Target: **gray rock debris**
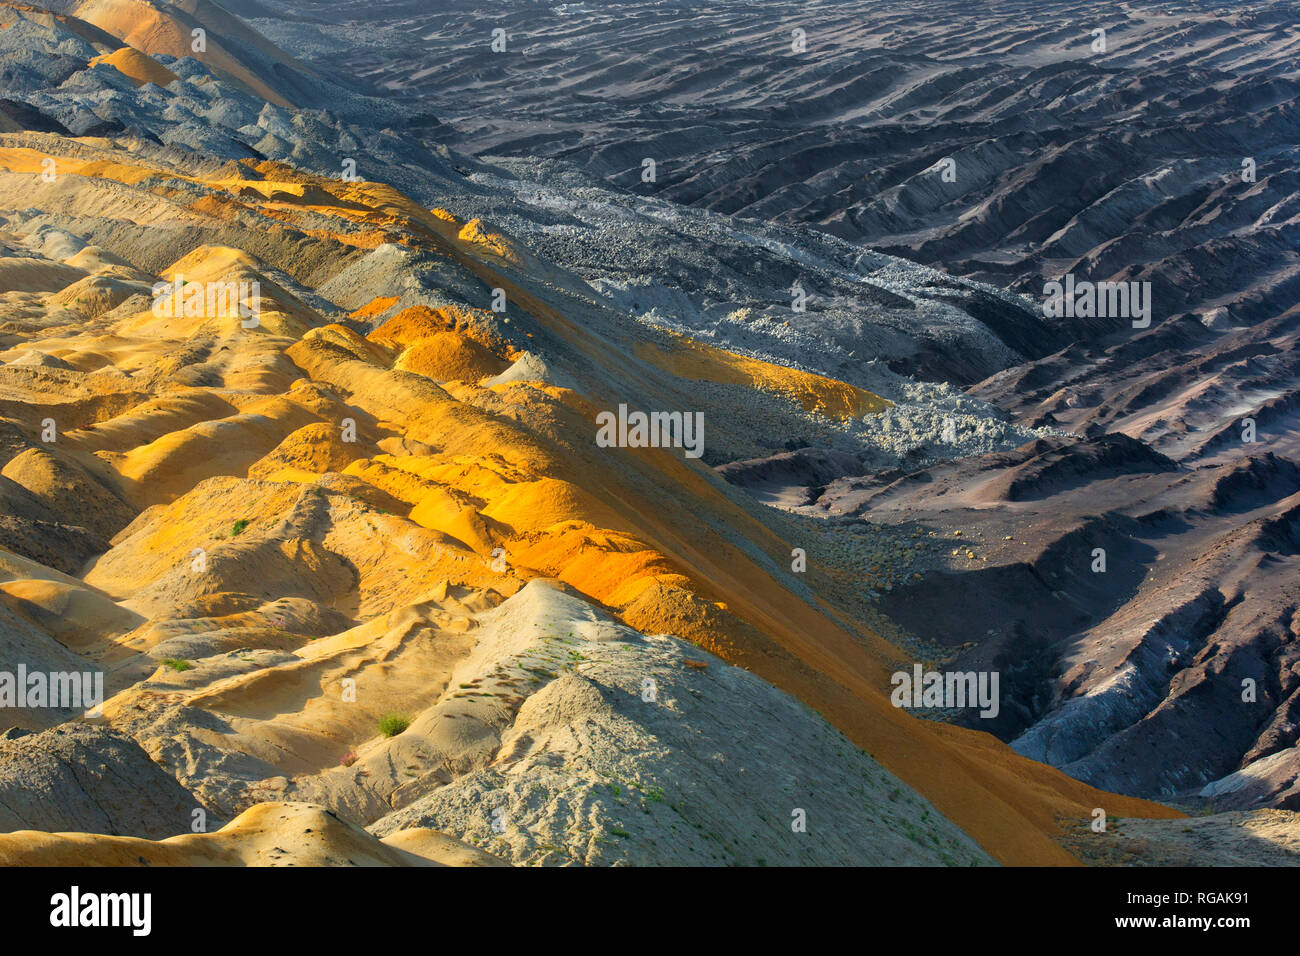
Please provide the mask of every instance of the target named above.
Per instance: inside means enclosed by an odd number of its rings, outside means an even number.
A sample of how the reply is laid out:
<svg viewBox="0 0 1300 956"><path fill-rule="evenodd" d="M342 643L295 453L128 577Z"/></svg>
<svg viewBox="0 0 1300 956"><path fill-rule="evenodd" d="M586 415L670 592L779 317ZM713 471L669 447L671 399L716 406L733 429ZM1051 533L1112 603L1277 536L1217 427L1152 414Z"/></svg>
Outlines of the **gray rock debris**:
<svg viewBox="0 0 1300 956"><path fill-rule="evenodd" d="M87 832L155 839L191 832L191 811L199 805L175 780L153 762L135 742L114 730L87 724L70 723L38 733L0 734L0 833L26 829L53 832ZM209 819L207 828L214 829L218 823Z"/></svg>

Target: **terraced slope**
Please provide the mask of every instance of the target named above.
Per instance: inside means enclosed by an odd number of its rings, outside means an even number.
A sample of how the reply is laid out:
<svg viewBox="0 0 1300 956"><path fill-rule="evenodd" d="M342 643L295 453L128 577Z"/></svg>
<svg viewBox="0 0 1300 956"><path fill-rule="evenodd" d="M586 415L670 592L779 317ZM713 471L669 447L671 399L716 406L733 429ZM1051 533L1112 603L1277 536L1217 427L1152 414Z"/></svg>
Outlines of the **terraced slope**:
<svg viewBox="0 0 1300 956"><path fill-rule="evenodd" d="M1297 111L1297 5L1289 0L1234 6L1200 0L1103 4L1087 0L842 2L520 4L453 2L432 8L407 0L319 5L271 0L288 20L253 20L285 46L312 62L358 75L439 116L438 138L477 154L560 158L633 193L759 220L809 224L871 247L1041 298L1043 282L1071 271L1081 279L1133 278L1153 282L1160 316L1227 310L1244 323L1291 306L1296 295ZM1080 326L1057 343L1021 341L1035 359L1099 330ZM968 384L984 377L950 365L928 369L929 376ZM494 27L507 33L506 52L490 52ZM653 181L645 181L645 159L655 160Z"/></svg>

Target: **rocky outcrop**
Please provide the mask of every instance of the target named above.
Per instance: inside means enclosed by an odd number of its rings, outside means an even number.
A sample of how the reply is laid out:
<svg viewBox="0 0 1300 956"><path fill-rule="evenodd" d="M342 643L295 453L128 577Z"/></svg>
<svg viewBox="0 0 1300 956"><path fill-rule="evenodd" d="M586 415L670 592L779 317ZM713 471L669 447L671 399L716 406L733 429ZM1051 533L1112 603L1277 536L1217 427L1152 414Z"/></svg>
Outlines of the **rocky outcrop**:
<svg viewBox="0 0 1300 956"><path fill-rule="evenodd" d="M11 729L0 736L0 831L28 830L63 831L159 839L208 827L208 813L128 736L101 726L69 723L37 734Z"/></svg>

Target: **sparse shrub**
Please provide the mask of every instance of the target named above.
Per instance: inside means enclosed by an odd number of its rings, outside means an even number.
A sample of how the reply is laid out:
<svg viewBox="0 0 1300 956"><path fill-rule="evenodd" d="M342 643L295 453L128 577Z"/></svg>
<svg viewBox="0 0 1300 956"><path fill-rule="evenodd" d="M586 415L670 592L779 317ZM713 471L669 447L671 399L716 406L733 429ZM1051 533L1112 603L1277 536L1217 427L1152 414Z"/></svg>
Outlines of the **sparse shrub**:
<svg viewBox="0 0 1300 956"><path fill-rule="evenodd" d="M239 519L234 524L231 532L232 536L238 535L247 528L249 521L246 519Z"/></svg>
<svg viewBox="0 0 1300 956"><path fill-rule="evenodd" d="M379 722L379 730L386 737L390 738L398 735L405 731L410 725L410 718L396 713L384 716Z"/></svg>
<svg viewBox="0 0 1300 956"><path fill-rule="evenodd" d="M161 664L178 672L182 672L192 669L194 665L190 662L182 659L169 658L161 661Z"/></svg>

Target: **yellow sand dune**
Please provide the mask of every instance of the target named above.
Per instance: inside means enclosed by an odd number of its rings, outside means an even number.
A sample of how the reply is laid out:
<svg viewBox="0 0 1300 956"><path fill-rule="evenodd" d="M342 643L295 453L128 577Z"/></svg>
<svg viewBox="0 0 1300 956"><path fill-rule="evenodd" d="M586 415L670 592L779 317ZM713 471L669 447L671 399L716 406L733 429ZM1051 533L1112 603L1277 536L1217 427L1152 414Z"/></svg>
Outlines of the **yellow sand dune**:
<svg viewBox="0 0 1300 956"><path fill-rule="evenodd" d="M177 338L191 337L203 330L210 334L238 335L241 331L298 336L318 321L318 317L292 294L261 273L257 259L240 250L226 247L201 246L163 270L150 310L123 324L120 329L127 334L154 334Z"/></svg>
<svg viewBox="0 0 1300 956"><path fill-rule="evenodd" d="M879 412L890 405L887 400L850 384L800 370L765 362L711 346L675 333L668 333L671 345L668 349L652 343L642 343L636 349L636 355L680 377L727 384L744 385L789 396L799 403L804 410L842 419Z"/></svg>
<svg viewBox="0 0 1300 956"><path fill-rule="evenodd" d="M303 475L303 480L313 479L320 474L331 471L342 471L359 456L374 448L372 444L354 439L346 442L344 428L331 422L316 422L305 425L286 436L278 445L250 467L247 474L251 478L268 478L272 480L301 480L288 477L286 472Z"/></svg>
<svg viewBox="0 0 1300 956"><path fill-rule="evenodd" d="M0 834L0 865L11 866L458 866L500 866L506 864L484 852L432 830L412 830L382 841L343 821L325 808L302 804L266 803L254 806L214 833L187 834L157 841L128 837L22 831Z"/></svg>
<svg viewBox="0 0 1300 956"><path fill-rule="evenodd" d="M280 444L289 434L312 422L314 415L295 403L274 397L266 400L243 414L197 424L176 432L172 432L110 460L118 476L124 495L139 507L172 500L205 478L232 473L246 473L249 467Z"/></svg>
<svg viewBox="0 0 1300 956"><path fill-rule="evenodd" d="M75 175L90 178L101 177L111 179L128 185L137 183L157 173L157 168L121 162L117 159L104 157L88 159L83 155L64 153L56 155L28 147L0 146L0 166L13 173L39 174L48 169L45 160L53 158L56 164L54 170L58 176Z"/></svg>
<svg viewBox="0 0 1300 956"><path fill-rule="evenodd" d="M395 368L420 374L439 382L454 380L477 382L483 378L499 374L509 367L509 363L500 359L473 340L454 332L441 332L427 338L417 340L402 352L395 364Z"/></svg>
<svg viewBox="0 0 1300 956"><path fill-rule="evenodd" d="M485 310L465 307L445 306L434 309L424 306L416 306L401 311L389 318L366 337L372 341L392 347L412 346L426 339L438 339L447 333L454 332L482 348L493 360L474 349L477 361L494 366L498 372L517 357L512 347L494 331L492 313Z"/></svg>
<svg viewBox="0 0 1300 956"><path fill-rule="evenodd" d="M109 54L101 55L89 60L92 66L100 64L111 66L135 82L138 87L151 82L164 87L178 78L175 74L152 58L129 46L125 46Z"/></svg>

